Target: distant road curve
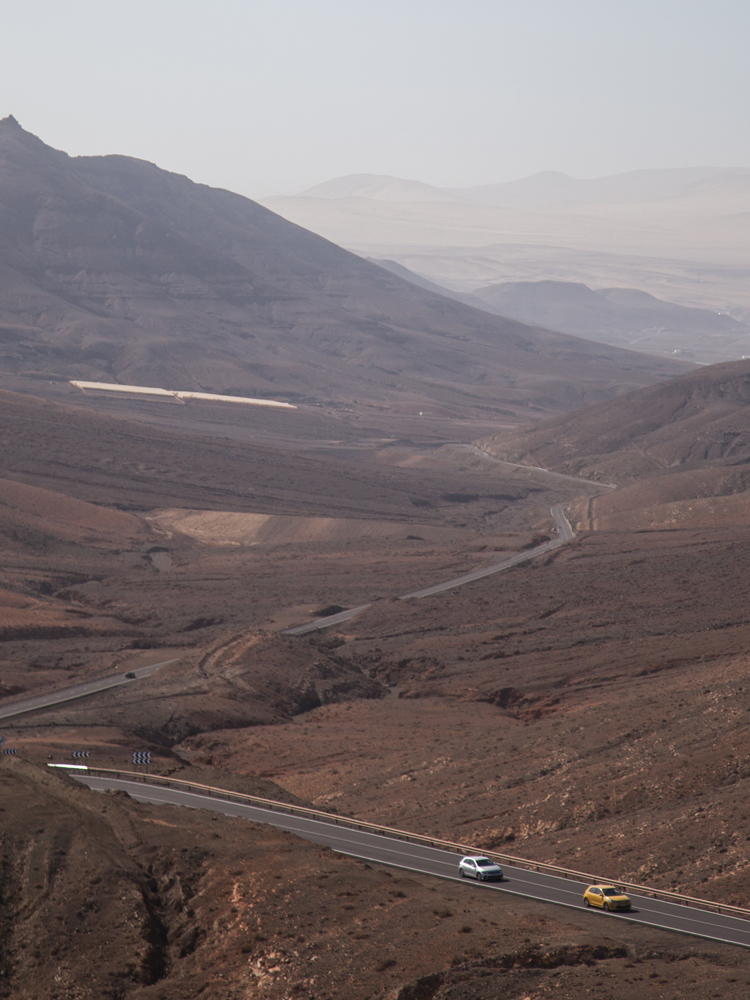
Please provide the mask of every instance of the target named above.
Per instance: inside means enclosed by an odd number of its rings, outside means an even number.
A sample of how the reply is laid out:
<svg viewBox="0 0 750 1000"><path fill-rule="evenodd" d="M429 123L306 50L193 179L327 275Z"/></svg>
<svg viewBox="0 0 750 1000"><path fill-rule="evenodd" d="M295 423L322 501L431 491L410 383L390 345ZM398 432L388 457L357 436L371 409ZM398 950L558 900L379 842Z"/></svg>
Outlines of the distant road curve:
<svg viewBox="0 0 750 1000"><path fill-rule="evenodd" d="M514 468L539 472L543 472L547 475L572 482L595 486L605 490L618 489L617 485L584 479L566 474L554 472L543 468L517 463L513 463L496 457L473 445L460 445L465 449L486 460Z"/></svg>
<svg viewBox="0 0 750 1000"><path fill-rule="evenodd" d="M429 846L383 833L354 829L338 823L333 815L329 821L291 814L240 802L211 798L204 794L119 778L104 777L65 765L68 775L97 791L122 789L137 801L201 808L268 824L295 834L309 841L325 845L342 854L422 874L460 881L457 871L458 854L449 850ZM630 892L634 910L627 915L591 912L592 928L601 928L602 934L611 933L615 926L604 921L627 921L666 930L675 931L724 943L750 948L750 921L739 917L699 909ZM469 882L465 887L467 893L484 892L506 893L583 910L582 895L588 883L519 867L503 862L505 880L498 884Z"/></svg>
<svg viewBox="0 0 750 1000"><path fill-rule="evenodd" d="M560 503L551 508L551 513L558 531L558 537L500 562L424 588L398 596L398 600L418 599L440 593L495 574L508 569L520 563L528 561L557 548L573 539L574 532L564 513L567 503ZM284 635L300 635L337 625L352 618L369 607L369 603L364 605L283 630ZM604 484L542 469L503 461L485 453L474 445L464 445L463 447L484 459L515 468L532 470L579 484L597 487L601 490L609 490L618 488L613 484Z"/></svg>
<svg viewBox="0 0 750 1000"><path fill-rule="evenodd" d="M469 573L398 597L399 600L417 599L446 591L500 572L520 563L527 561L561 546L574 538L574 532L563 510L567 505L563 503L551 508L551 513L558 530L558 537L526 551L517 554L503 561Z"/></svg>
<svg viewBox="0 0 750 1000"><path fill-rule="evenodd" d="M498 573L557 548L573 539L574 532L563 510L568 504L562 503L550 508L558 533L556 538L500 562L424 588L398 596L398 600L418 599L440 593ZM132 680L121 673L30 699L13 703L0 708L0 720L6 719L77 699L128 683ZM284 630L283 634L300 635L343 623L370 607L369 603ZM534 470L575 482L607 489L617 488L611 484L604 484L534 468ZM468 450L485 459L521 469L528 469L532 467L506 462L488 455L472 445L464 445ZM151 675L161 667L174 661L170 660L132 670L137 679Z"/></svg>
<svg viewBox="0 0 750 1000"><path fill-rule="evenodd" d="M139 668L133 668L126 672L135 673L135 678L127 678L125 672L98 679L61 690L3 706L0 706L0 719L6 719L71 701L86 697L90 695L122 685L133 683L138 679L152 675L161 667L173 662L175 658Z"/></svg>
<svg viewBox="0 0 750 1000"><path fill-rule="evenodd" d="M563 511L567 505L563 502L550 509L558 531L558 537L497 563L421 589L398 596L398 600L418 599L440 593L498 573L557 548L573 539L574 532ZM300 635L342 623L368 608L372 604L367 604L284 630L284 634L293 635Z"/></svg>

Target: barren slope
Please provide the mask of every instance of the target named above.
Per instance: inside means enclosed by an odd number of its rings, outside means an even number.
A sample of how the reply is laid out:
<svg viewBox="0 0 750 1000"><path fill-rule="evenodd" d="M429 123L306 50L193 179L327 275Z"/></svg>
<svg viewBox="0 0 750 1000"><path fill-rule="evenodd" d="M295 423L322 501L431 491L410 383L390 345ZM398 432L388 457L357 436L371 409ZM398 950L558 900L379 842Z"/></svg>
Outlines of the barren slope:
<svg viewBox="0 0 750 1000"><path fill-rule="evenodd" d="M574 868L746 905L750 888L747 788L750 772L750 682L747 562L750 538L746 523L742 528L668 529L647 534L605 530L586 534L545 560L424 601L377 605L320 643L336 644L336 656L355 662L389 689L385 698L320 707L280 727L201 734L184 742L192 758L235 771L264 775L303 797L346 814Z"/></svg>
<svg viewBox="0 0 750 1000"><path fill-rule="evenodd" d="M558 421L546 421L523 430L497 435L480 443L488 454L619 484L620 489L572 506L571 515L581 527L605 530L746 526L750 503L747 492L750 482L750 362L741 361L706 367L651 390L633 393L609 406L594 406Z"/></svg>
<svg viewBox="0 0 750 1000"><path fill-rule="evenodd" d="M155 651L150 662L178 657L177 663L139 685L54 711L47 721L76 727L117 726L124 733L138 732L162 743L222 725L276 721L330 699L378 695L380 687L331 655L313 656L272 633L319 615L328 605L357 606L488 564L529 545L549 521L549 506L560 497L558 486L536 472L498 468L464 449L364 448L347 462L334 449L300 452L256 446L254 416L217 410L205 436L192 435L188 408L175 408L187 421L173 430L23 395L1 393L4 479L0 479L0 693L17 700L127 668L141 648ZM250 659L226 661L206 656L251 629L259 630Z"/></svg>
<svg viewBox="0 0 750 1000"><path fill-rule="evenodd" d="M706 367L658 386L629 394L621 399L587 408L563 418L548 420L524 429L497 435L482 444L490 454L581 475L618 478L621 483L653 474L711 466L741 466L750 459L750 362L744 360Z"/></svg>
<svg viewBox="0 0 750 1000"><path fill-rule="evenodd" d="M71 750L89 747L93 762L122 767L135 747L150 747L160 768L183 760L226 769L250 783L272 779L293 795L343 812L577 867L746 904L750 881L745 783L749 778L747 526L591 531L543 560L426 601L391 601L393 594L496 558L494 550L530 544L551 502L579 497L579 487L530 470L511 470L463 450L385 447L350 457L255 445L250 424L201 436L8 393L3 402L4 506L3 597L9 610L69 615L81 632L8 637L1 647L0 678L8 701L146 660L177 658L146 681L5 724L2 735L29 761L69 760ZM589 989L609 997L745 995L748 978L744 954L611 921L503 897L488 904L452 887L402 876L394 894L386 874L249 825L64 790L8 761L0 815L4 914L12 913L1 951L10 998L165 997L369 997L429 1000L580 996ZM744 496L744 449L723 453L726 420L744 417L745 374L708 369L667 385L652 407L673 456L687 446L687 473L650 475L607 497L613 519L632 510L627 494L648 505ZM384 597L338 632L294 638L273 631L335 603L353 605ZM619 461L627 413L607 419L583 415L578 439L594 449L598 429L607 434ZM211 536L207 543L179 532L179 506L192 511ZM101 505L170 509L169 522L150 522ZM687 427L700 426L717 459L695 457ZM642 430L650 412L637 396L630 424ZM50 495L53 490L87 496L97 504ZM314 540L323 517L328 538ZM96 632L106 617L116 632Z"/></svg>

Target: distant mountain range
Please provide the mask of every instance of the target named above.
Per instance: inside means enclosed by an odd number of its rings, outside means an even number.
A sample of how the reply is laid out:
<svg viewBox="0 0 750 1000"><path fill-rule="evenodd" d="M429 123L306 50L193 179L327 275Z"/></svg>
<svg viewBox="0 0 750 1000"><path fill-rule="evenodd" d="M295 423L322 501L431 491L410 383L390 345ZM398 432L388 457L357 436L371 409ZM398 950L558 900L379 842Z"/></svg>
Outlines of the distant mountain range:
<svg viewBox="0 0 750 1000"><path fill-rule="evenodd" d="M627 205L668 201L679 207L683 201L702 201L726 197L750 199L750 168L729 168L698 167L654 170L641 170L592 179L577 179L560 172L546 171L515 181L461 188L441 188L418 181L406 180L385 175L355 174L333 179L301 192L297 197L330 199L361 198L395 202L466 202L536 211L571 209L594 205Z"/></svg>
<svg viewBox="0 0 750 1000"><path fill-rule="evenodd" d="M363 174L353 174L331 180L315 186L301 193L296 197L318 198L332 200L348 198L362 198L385 201L461 202L461 197L456 193L417 181L402 179L385 175Z"/></svg>
<svg viewBox="0 0 750 1000"><path fill-rule="evenodd" d="M417 287L240 196L194 183L187 178L125 156L71 157L44 144L10 117L0 122L0 371L275 398L294 402L372 405L461 416L501 414L505 420L557 412L652 382L685 369L674 363L539 329L478 310Z"/></svg>
<svg viewBox="0 0 750 1000"><path fill-rule="evenodd" d="M654 296L634 288L614 288L592 289L581 283L555 281L509 282L481 287L468 294L443 288L395 261L385 259L374 262L421 287L443 294L469 305L529 324L572 334L612 345L709 363L750 355L750 325L713 310L685 307L661 300Z"/></svg>
<svg viewBox="0 0 750 1000"><path fill-rule="evenodd" d="M499 282L549 280L578 282L593 287L634 287L679 304L732 312L736 319L750 314L750 239L750 168L701 167L680 169L644 170L585 180L550 171L512 182L461 188L441 188L413 180L369 174L350 175L325 182L296 195L265 199L264 204L284 217L367 257L392 260L440 285L465 293ZM719 350L710 360L728 357Z"/></svg>
<svg viewBox="0 0 750 1000"><path fill-rule="evenodd" d="M705 309L685 307L664 301L635 288L614 288L592 289L581 283L548 281L534 282L508 282L476 289L472 296L485 302L499 314L522 321L615 345L657 353L668 353L710 362L750 354L750 327L725 314Z"/></svg>

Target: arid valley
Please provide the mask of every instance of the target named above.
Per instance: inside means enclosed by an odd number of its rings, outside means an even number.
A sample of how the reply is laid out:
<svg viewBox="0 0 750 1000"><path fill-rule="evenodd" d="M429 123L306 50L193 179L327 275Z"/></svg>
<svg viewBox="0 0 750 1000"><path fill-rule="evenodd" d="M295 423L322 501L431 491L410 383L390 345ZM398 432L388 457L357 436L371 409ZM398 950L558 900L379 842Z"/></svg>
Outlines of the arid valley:
<svg viewBox="0 0 750 1000"><path fill-rule="evenodd" d="M266 825L201 809L138 802L121 790L98 795L50 765L87 751L89 767L131 771L133 751L151 752L151 773L294 804L459 844L741 908L750 907L750 612L750 359L701 366L512 319L414 284L244 199L125 156L73 158L46 145L10 118L0 122L0 729L7 753L0 758L0 996L21 1000L283 1000L502 1000L514 998L745 998L750 982L746 949L714 940L350 857ZM81 391L75 380L284 400L297 409ZM425 597L403 596L537 548L557 538L551 507L563 504L574 538L493 575ZM16 715L13 706L78 684L159 664L154 672L96 694ZM360 607L347 620L298 635L287 629Z"/></svg>

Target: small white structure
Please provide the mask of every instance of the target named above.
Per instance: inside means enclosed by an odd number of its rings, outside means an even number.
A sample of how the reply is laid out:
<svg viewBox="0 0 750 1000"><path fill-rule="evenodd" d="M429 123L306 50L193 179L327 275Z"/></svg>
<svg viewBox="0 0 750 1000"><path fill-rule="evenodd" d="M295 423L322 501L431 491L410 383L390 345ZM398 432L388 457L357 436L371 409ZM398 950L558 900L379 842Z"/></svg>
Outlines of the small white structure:
<svg viewBox="0 0 750 1000"><path fill-rule="evenodd" d="M149 387L71 380L70 384L84 392L108 392L140 397L153 397L172 400L182 403L186 400L197 400L235 403L294 410L298 408L291 404L274 400L197 392L167 390L155 387Z"/></svg>

